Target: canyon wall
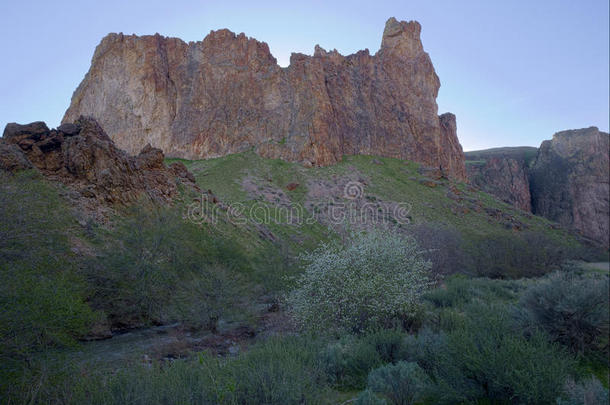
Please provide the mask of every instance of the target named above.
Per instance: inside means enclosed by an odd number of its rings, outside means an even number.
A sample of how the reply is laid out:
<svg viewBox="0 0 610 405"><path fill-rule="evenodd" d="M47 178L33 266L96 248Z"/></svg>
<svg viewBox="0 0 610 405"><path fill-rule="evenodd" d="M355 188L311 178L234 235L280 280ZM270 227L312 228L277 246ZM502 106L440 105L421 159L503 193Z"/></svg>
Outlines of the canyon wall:
<svg viewBox="0 0 610 405"><path fill-rule="evenodd" d="M485 191L524 210L543 216L556 222L607 248L609 244L610 189L609 184L609 134L600 131L595 127L563 131L555 134L551 140L544 141L539 148L500 148L483 151L466 152L466 165L470 182Z"/></svg>
<svg viewBox="0 0 610 405"><path fill-rule="evenodd" d="M610 227L609 150L609 134L599 131L595 126L584 129L563 131L555 134L551 140L544 141L541 145L535 162L530 170L530 177L533 213L544 216L565 226L576 230L584 236L596 241L608 248Z"/></svg>
<svg viewBox="0 0 610 405"><path fill-rule="evenodd" d="M537 148L531 147L516 147L512 148L499 148L482 151L465 152L467 162L466 167L470 183L508 203L512 204L524 211L531 211L531 198L528 167L533 157L535 159Z"/></svg>
<svg viewBox="0 0 610 405"><path fill-rule="evenodd" d="M70 122L83 115L95 117L119 147L133 154L148 144L163 150L167 156L194 159L215 157L252 150L265 157L301 162L307 165L328 165L339 161L343 155L368 154L408 159L442 169L449 177L466 179L462 149L457 138L455 116L447 113L439 117L436 101L440 83L428 54L424 51L420 38L421 24L390 19L386 23L379 52L371 56L368 49L346 56L316 46L313 56L292 53L288 68L281 68L265 43L224 29L212 32L200 42L185 42L176 38L114 34L107 35L96 48L89 71L75 92L63 121Z"/></svg>

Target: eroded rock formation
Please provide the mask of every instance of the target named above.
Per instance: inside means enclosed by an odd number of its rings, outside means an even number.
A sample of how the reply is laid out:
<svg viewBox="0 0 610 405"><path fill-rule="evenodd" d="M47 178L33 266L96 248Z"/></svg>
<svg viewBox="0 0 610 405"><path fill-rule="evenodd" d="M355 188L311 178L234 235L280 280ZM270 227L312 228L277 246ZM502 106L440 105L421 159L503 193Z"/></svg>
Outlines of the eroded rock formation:
<svg viewBox="0 0 610 405"><path fill-rule="evenodd" d="M484 191L494 195L504 201L514 205L522 210L531 212L531 199L528 167L538 150L532 147L516 147L514 148L500 148L482 151L466 152L467 163L466 167L469 180L471 184L480 188Z"/></svg>
<svg viewBox="0 0 610 405"><path fill-rule="evenodd" d="M95 50L90 70L75 92L63 122L71 122L81 115L88 115L96 118L120 148L134 154L147 144L160 148L169 156L193 159L213 157L254 149L262 156L302 162L308 165L327 165L338 161L345 154L371 154L408 159L442 169L450 176L462 179L466 177L462 150L456 135L455 117L450 114L439 117L436 99L440 84L430 59L420 40L420 25L416 22L400 22L391 17L386 24L380 50L373 56L366 50L347 56L316 46L314 55L292 54L289 67L281 68L265 43L225 29L211 32L203 41L186 43L176 38L111 34L105 37Z"/></svg>
<svg viewBox="0 0 610 405"><path fill-rule="evenodd" d="M609 244L610 189L609 184L609 134L600 131L595 127L564 131L555 134L552 140L544 141L539 148L502 148L466 153L469 181L483 190L519 207L557 222L608 248Z"/></svg>
<svg viewBox="0 0 610 405"><path fill-rule="evenodd" d="M136 156L131 156L119 149L94 119L81 117L74 123L66 123L51 131L44 122L37 122L27 125L7 124L0 142L0 169L12 171L30 168L38 169L47 179L61 182L77 192L80 197L94 202L94 205L104 204L108 205L130 203L146 197L155 202L168 204L177 194L179 183L196 188L194 176L180 163L174 163L167 168L164 163L164 156L161 150L153 148L148 145Z"/></svg>
<svg viewBox="0 0 610 405"><path fill-rule="evenodd" d="M530 177L533 212L558 222L565 226L576 230L583 235L602 244L608 249L610 228L609 145L609 134L600 131L595 127L564 131L555 134L552 140L544 141L541 145L535 162L531 169Z"/></svg>

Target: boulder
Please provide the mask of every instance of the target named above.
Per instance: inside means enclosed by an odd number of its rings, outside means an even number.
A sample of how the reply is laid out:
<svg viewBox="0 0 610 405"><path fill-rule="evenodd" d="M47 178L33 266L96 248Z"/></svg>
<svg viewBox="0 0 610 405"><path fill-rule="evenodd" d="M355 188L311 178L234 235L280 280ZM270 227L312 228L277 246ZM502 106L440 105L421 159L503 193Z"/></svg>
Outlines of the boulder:
<svg viewBox="0 0 610 405"><path fill-rule="evenodd" d="M29 169L33 167L32 165L18 146L14 144L10 144L0 140L0 170L10 171L13 172L25 169Z"/></svg>
<svg viewBox="0 0 610 405"><path fill-rule="evenodd" d="M3 138L8 141L13 142L17 142L25 138L27 138L35 140L39 140L50 132L50 131L46 124L41 121L37 121L26 125L22 125L15 123L11 123L7 124L4 130L3 134Z"/></svg>

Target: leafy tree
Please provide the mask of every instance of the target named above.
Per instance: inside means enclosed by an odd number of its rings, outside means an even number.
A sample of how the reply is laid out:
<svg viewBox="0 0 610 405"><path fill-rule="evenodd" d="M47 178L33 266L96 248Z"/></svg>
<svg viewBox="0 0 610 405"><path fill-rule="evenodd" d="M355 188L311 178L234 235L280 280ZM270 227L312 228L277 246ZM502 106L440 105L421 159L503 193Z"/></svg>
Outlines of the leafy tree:
<svg viewBox="0 0 610 405"><path fill-rule="evenodd" d="M58 190L42 180L36 172L26 171L14 175L0 171L0 394L11 385L14 390L16 380L26 371L33 355L50 347L73 345L78 337L86 333L94 315L86 303L84 282L77 274L75 261L68 242L70 226L74 219L59 197Z"/></svg>
<svg viewBox="0 0 610 405"><path fill-rule="evenodd" d="M92 292L92 304L97 308L104 310L114 325L132 326L141 323L154 323L178 320L196 327L204 326L214 330L219 318L228 306L234 281L226 265L218 262L219 255L228 255L224 250L220 251L212 238L196 225L185 221L176 209L136 205L131 208L123 220L111 234L102 255L86 269Z"/></svg>

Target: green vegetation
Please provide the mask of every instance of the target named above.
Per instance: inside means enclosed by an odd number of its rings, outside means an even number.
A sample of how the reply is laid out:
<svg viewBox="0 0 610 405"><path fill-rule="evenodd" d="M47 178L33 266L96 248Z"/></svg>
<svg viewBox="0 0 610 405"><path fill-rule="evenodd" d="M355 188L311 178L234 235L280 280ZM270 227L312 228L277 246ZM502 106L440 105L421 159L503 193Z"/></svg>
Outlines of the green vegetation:
<svg viewBox="0 0 610 405"><path fill-rule="evenodd" d="M136 367L121 372L102 381L93 377L80 380L78 386L72 389L68 403L109 405L114 404L140 404L144 405L167 404L266 404L275 405L311 403L324 403L325 394L324 385L324 377L317 363L318 343L302 338L289 338L279 340L271 339L252 348L245 354L233 359L224 360L201 354L195 359L173 363L163 367L157 366L152 368Z"/></svg>
<svg viewBox="0 0 610 405"><path fill-rule="evenodd" d="M404 326L415 317L420 305L420 298L431 285L428 275L431 263L424 258L414 238L404 238L389 232L374 231L366 234L353 235L346 246L324 245L305 257L307 265L295 288L288 298L292 313L296 321L305 329L321 331L337 331L359 333L376 328L389 326L397 322Z"/></svg>
<svg viewBox="0 0 610 405"><path fill-rule="evenodd" d="M216 328L216 323L231 307L231 299L237 295L239 271L246 267L247 259L228 241L211 237L198 226L183 220L179 212L173 209L149 207L134 207L112 233L112 239L107 236L100 254L85 269L87 279L93 288L90 294L92 306L105 312L113 325L122 326L145 324L160 324L180 321L190 326Z"/></svg>
<svg viewBox="0 0 610 405"><path fill-rule="evenodd" d="M568 259L595 258L596 253L546 220L523 213L486 194L446 179L430 179L417 165L394 159L352 155L333 167L311 168L245 153L217 159L183 162L193 171L201 188L216 196L214 220L197 221L188 216L189 195L171 207L156 207L142 203L120 210L104 224L88 220L66 202L69 191L51 184L32 172L0 175L0 402L42 404L326 404L502 403L579 403L579 398L608 399L608 271L567 263ZM362 201L378 207L404 202L409 203L408 222L386 221L380 228L330 223L327 208L350 203L342 189L349 180L364 185ZM122 331L147 330L156 325L176 325L154 333L167 345L185 345L174 350L144 345L126 355L94 351L99 342L79 343L81 339ZM285 211L272 222L238 221L226 206L235 202L243 204L245 218L252 207L276 208L300 203L316 220L288 224Z"/></svg>
<svg viewBox="0 0 610 405"><path fill-rule="evenodd" d="M540 275L556 267L566 259L597 259L601 253L581 245L576 237L556 227L546 219L528 214L485 193L446 179L430 181L415 163L389 158L366 156L345 156L341 162L331 166L318 168L305 168L298 164L260 157L251 151L214 159L195 161L183 161L194 174L203 189L211 189L218 198L228 204L235 203L243 204L245 213L255 205L273 212L284 202L305 207L316 220L312 223L288 224L282 221L265 224L268 229L286 244L286 248L295 254L312 250L322 241L333 240L336 236L327 229L328 219L325 213L332 207L350 203L344 198L343 187L347 182L357 180L363 184L363 200L373 203L405 203L409 206L408 215L409 223L396 224L400 231L413 235L425 250L433 249L448 257L443 268L453 267L448 273L457 272L494 277L515 278ZM242 236L242 228L223 229L239 240ZM441 247L440 239L446 239L453 247L449 255ZM291 191L287 187L290 183L299 185ZM453 261L456 252L459 260Z"/></svg>
<svg viewBox="0 0 610 405"><path fill-rule="evenodd" d="M521 147L506 147L494 148L483 150L465 152L466 162L473 161L480 161L485 162L485 159L493 157L506 157L524 161L526 165L530 165L536 157L538 152L538 148L525 146Z"/></svg>
<svg viewBox="0 0 610 405"><path fill-rule="evenodd" d="M409 405L414 404L422 400L427 386L429 384L428 377L422 369L416 363L412 362L399 361L395 364L389 364L379 368L370 373L368 378L367 389L359 397L357 403L370 403L375 396L379 400L383 398L385 403L404 405Z"/></svg>
<svg viewBox="0 0 610 405"><path fill-rule="evenodd" d="M608 297L609 287L607 276L592 275L584 277L568 273L566 274L553 274L541 282L528 288L521 297L519 304L525 326L544 330L552 339L566 346L575 353L581 355L603 351L607 359L608 351L609 317Z"/></svg>
<svg viewBox="0 0 610 405"><path fill-rule="evenodd" d="M24 365L31 361L35 352L45 347L76 345L76 339L86 333L95 316L85 301L83 281L77 273L73 256L69 248L66 232L73 220L62 203L57 190L46 183L35 173L27 171L14 176L0 172L0 392L10 391L12 382L22 374Z"/></svg>

